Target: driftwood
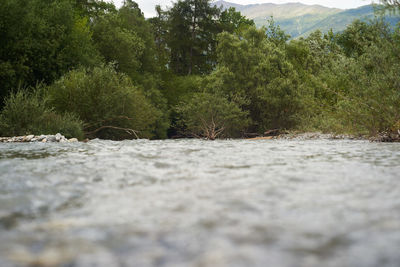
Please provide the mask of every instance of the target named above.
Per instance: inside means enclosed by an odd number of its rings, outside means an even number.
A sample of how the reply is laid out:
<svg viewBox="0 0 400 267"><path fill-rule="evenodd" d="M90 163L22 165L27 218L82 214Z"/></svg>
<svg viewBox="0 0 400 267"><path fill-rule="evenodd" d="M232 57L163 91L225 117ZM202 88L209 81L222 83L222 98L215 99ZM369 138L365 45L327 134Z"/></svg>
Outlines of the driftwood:
<svg viewBox="0 0 400 267"><path fill-rule="evenodd" d="M268 136L266 137L261 137L249 138L246 140L271 140L277 137L272 136Z"/></svg>
<svg viewBox="0 0 400 267"><path fill-rule="evenodd" d="M86 135L92 135L104 129L111 129L125 131L127 133L136 137L136 139L139 139L138 135L138 131L132 129L119 127L113 126L102 126L90 132L86 132Z"/></svg>
<svg viewBox="0 0 400 267"><path fill-rule="evenodd" d="M286 132L283 132L279 129L271 129L273 130L269 130L264 133L264 136L278 136Z"/></svg>
<svg viewBox="0 0 400 267"><path fill-rule="evenodd" d="M383 132L381 133L376 137L372 138L371 141L376 142L400 142L400 130L396 130L398 131L387 132Z"/></svg>
<svg viewBox="0 0 400 267"><path fill-rule="evenodd" d="M86 123L84 126L85 129L90 128L103 123L112 121L118 119L134 120L134 119L127 116L124 116L123 115L115 117L102 120L98 121L94 123Z"/></svg>
<svg viewBox="0 0 400 267"><path fill-rule="evenodd" d="M118 119L133 120L135 119L123 115L115 117L106 119L98 121L99 122L84 125L86 135L89 136L93 135L100 131L104 129L112 129L117 130L124 131L130 135L135 136L137 140L138 139L139 139L138 133L139 131L129 128L120 127L111 125L100 126L100 127L90 131L86 129L93 128L102 124L106 122L110 123L112 121Z"/></svg>
<svg viewBox="0 0 400 267"><path fill-rule="evenodd" d="M258 133L244 133L244 137L247 138L256 138L262 136Z"/></svg>

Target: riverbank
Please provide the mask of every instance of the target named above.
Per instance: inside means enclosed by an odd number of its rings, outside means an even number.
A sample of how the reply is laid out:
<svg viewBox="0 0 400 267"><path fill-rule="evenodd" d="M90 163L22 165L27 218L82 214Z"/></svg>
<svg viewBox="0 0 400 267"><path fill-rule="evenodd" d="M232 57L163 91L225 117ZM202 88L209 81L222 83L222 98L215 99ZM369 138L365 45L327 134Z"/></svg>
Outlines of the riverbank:
<svg viewBox="0 0 400 267"><path fill-rule="evenodd" d="M400 133L390 132L386 132L378 134L377 136L371 137L364 135L359 135L359 136L347 134L335 134L331 133L311 132L274 132L270 135L266 134L267 135L251 138L246 138L249 140L274 140L278 139L287 140L314 140L318 139L325 140L367 140L373 142L400 142Z"/></svg>
<svg viewBox="0 0 400 267"><path fill-rule="evenodd" d="M390 132L384 132L379 134L378 136L370 138L371 141L378 142L400 142L400 128L399 130Z"/></svg>
<svg viewBox="0 0 400 267"><path fill-rule="evenodd" d="M391 133L385 132L373 137L369 137L364 135L355 136L357 135L341 134L326 133L316 132L282 132L274 131L272 134L268 133L264 134L264 136L259 136L251 138L244 138L247 140L292 140L318 140L316 139L325 140L368 140L372 142L400 142L400 133ZM31 142L54 143L66 143L76 142L80 141L76 138L71 138L69 139L59 133L55 135L40 135L38 136L32 135L9 137L0 137L0 143L24 143Z"/></svg>
<svg viewBox="0 0 400 267"><path fill-rule="evenodd" d="M55 143L65 143L69 142L70 143L74 142L78 142L78 138L71 138L69 139L59 133L55 134L57 135L41 135L37 136L33 135L20 136L10 137L0 137L0 143L26 143L30 142Z"/></svg>
<svg viewBox="0 0 400 267"><path fill-rule="evenodd" d="M364 136L357 136L341 134L327 134L319 132L286 132L278 135L272 136L259 137L259 139L265 138L266 139L278 139L289 140L293 139L298 140L312 140L316 139L329 140L334 140L336 139L341 140L345 139L352 140L367 140L368 138Z"/></svg>

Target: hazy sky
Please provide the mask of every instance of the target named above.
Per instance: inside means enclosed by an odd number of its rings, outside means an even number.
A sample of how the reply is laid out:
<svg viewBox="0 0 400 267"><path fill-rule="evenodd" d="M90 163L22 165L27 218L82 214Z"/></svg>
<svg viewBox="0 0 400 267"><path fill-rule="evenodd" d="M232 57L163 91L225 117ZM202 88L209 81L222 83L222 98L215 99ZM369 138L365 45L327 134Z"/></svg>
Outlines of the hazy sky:
<svg viewBox="0 0 400 267"><path fill-rule="evenodd" d="M292 2L300 2L306 4L317 4L329 7L343 8L344 9L359 7L360 6L370 4L373 0L292 0L233 0L224 0L230 2L241 4L269 3L276 3L278 4ZM146 17L151 17L155 14L154 9L155 5L159 4L164 7L173 5L171 3L176 1L170 0L133 0L139 4L139 6L144 13ZM112 0L119 7L123 1L123 0Z"/></svg>

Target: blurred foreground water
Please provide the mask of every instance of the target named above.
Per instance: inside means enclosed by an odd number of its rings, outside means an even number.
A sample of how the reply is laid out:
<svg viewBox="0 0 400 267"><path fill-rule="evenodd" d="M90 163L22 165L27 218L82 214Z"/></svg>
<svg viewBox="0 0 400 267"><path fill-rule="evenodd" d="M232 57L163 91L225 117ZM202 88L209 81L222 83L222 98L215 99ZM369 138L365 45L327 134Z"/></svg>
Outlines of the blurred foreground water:
<svg viewBox="0 0 400 267"><path fill-rule="evenodd" d="M66 266L71 267L102 266L257 266L286 267L333 266L337 267L356 266L365 267L400 266L400 144L370 143L366 141L326 140L277 140L267 141L232 140L222 141L182 140L152 141L143 140L118 142L94 140L88 143L56 144L0 144L0 266Z"/></svg>

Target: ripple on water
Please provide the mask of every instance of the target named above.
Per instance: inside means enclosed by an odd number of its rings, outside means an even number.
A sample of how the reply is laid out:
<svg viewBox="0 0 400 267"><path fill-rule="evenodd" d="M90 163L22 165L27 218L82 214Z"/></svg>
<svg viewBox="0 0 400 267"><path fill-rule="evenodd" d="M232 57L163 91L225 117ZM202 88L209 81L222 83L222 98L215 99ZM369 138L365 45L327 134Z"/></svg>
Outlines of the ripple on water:
<svg viewBox="0 0 400 267"><path fill-rule="evenodd" d="M0 266L225 266L367 266L398 266L400 245L400 145L338 140L270 140L266 141L226 140L212 142L201 140L175 140L157 141L139 140L118 142L95 140L85 144L0 144Z"/></svg>

